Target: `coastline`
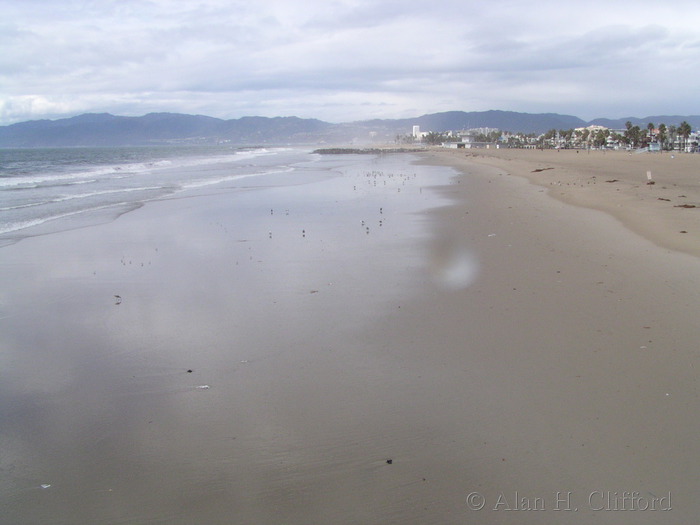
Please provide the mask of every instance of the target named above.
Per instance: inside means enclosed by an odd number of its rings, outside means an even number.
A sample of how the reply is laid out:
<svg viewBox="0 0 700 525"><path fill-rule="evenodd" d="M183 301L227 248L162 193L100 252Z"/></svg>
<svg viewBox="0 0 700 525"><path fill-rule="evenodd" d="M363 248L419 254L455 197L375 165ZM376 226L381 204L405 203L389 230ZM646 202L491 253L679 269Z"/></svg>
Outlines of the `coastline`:
<svg viewBox="0 0 700 525"><path fill-rule="evenodd" d="M434 147L426 156L439 162L458 167L474 162L497 167L547 189L549 195L567 203L599 210L614 217L635 233L643 236L659 246L700 257L700 154L675 154L671 152L637 154L624 151L542 150L500 149L454 150Z"/></svg>
<svg viewBox="0 0 700 525"><path fill-rule="evenodd" d="M662 492L661 485L674 494L674 510L662 519L679 524L699 510L687 488L694 486L689 473L699 467L693 435L698 431L698 423L686 420L697 401L696 350L700 332L693 317L700 306L700 270L697 257L662 247L629 231L621 221L592 207L575 206L555 198L526 178L509 176L506 170L469 157L456 163L443 155L426 155L426 162L443 162L461 169L455 184L439 190L454 199L455 205L435 212L439 220L436 237L449 244L461 244L478 263L479 273L467 288L444 292L417 305L397 333L406 333L405 341L431 350L431 361L451 395L442 408L457 419L441 421L449 435L461 435L443 468L450 469L449 459L465 453L471 456L467 463L479 472L469 487L486 498L484 522L541 523L541 517L506 518L493 507L500 495L518 491L528 500L542 495L550 512L556 505L555 493L571 493L581 507L574 523L597 523L601 516L585 506L585 497L596 490ZM637 513L636 522L658 523L655 513ZM607 516L611 523L627 523L623 515ZM531 172L526 164L520 172Z"/></svg>
<svg viewBox="0 0 700 525"><path fill-rule="evenodd" d="M553 199L539 186L466 156L458 159L458 171L411 177L412 167L387 155L360 168L318 183L251 189L152 202L109 223L22 241L1 249L6 282L2 306L13 335L5 334L1 387L6 399L14 397L1 467L12 474L1 487L7 515L22 523L40 523L49 516L95 523L121 521L296 523L542 523L543 512L506 512L498 498L542 498L545 522L559 519L556 494L568 493L579 511L565 514L567 523L600 523L601 513L585 504L593 491L672 494L673 511L633 513L637 523L687 523L700 512L693 490L700 463L694 414L698 393L696 376L700 274L695 257L655 246L604 213ZM428 153L420 163L456 166L450 156ZM466 497L474 492L485 498L482 510L470 508ZM609 512L606 523L628 523L629 513ZM432 206L402 207L403 197Z"/></svg>

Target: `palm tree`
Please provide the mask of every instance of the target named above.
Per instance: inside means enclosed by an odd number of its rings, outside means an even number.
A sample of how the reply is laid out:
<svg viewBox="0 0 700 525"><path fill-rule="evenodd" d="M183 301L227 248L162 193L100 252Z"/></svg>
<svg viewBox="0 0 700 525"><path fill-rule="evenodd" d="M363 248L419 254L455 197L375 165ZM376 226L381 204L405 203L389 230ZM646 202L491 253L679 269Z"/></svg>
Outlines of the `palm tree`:
<svg viewBox="0 0 700 525"><path fill-rule="evenodd" d="M582 142L584 143L584 147L588 148L589 146L588 142L590 135L590 130L586 129L585 129L582 134L581 137Z"/></svg>
<svg viewBox="0 0 700 525"><path fill-rule="evenodd" d="M649 122L647 126L647 127L649 134L649 142L651 142L653 138L653 131L655 127L653 123L651 122Z"/></svg>
<svg viewBox="0 0 700 525"><path fill-rule="evenodd" d="M682 150L685 150L685 146L687 142L687 140L690 135L692 131L690 124L684 121L679 124L678 131L679 135L683 138L683 146Z"/></svg>
<svg viewBox="0 0 700 525"><path fill-rule="evenodd" d="M626 126L625 139L631 146L637 148L642 138L641 128L637 125L632 125L631 121L627 121L625 125Z"/></svg>
<svg viewBox="0 0 700 525"><path fill-rule="evenodd" d="M669 135L669 141L671 145L670 148L671 150L675 149L675 143L677 135L677 127L674 125L670 125L668 129Z"/></svg>
<svg viewBox="0 0 700 525"><path fill-rule="evenodd" d="M658 133L657 138L661 145L662 150L663 149L667 138L667 129L665 124L661 123L658 128Z"/></svg>
<svg viewBox="0 0 700 525"><path fill-rule="evenodd" d="M629 144L634 148L638 147L642 139L642 133L640 128L637 124L629 127L625 133L625 137Z"/></svg>
<svg viewBox="0 0 700 525"><path fill-rule="evenodd" d="M597 131L595 135L593 140L596 147L602 148L607 142L607 138L609 134L609 130L604 130L602 129Z"/></svg>
<svg viewBox="0 0 700 525"><path fill-rule="evenodd" d="M611 131L610 136L615 144L616 142L616 149L620 144L625 142L625 137L621 134L616 132L612 132Z"/></svg>

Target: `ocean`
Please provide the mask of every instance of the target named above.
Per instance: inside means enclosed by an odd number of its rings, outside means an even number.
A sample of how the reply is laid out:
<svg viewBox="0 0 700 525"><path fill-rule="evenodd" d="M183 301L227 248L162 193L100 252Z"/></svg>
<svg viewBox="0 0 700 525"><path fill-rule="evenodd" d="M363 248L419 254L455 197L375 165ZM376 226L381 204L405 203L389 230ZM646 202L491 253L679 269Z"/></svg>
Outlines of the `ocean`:
<svg viewBox="0 0 700 525"><path fill-rule="evenodd" d="M6 244L0 250L0 523L55 523L367 523L367 494L387 495L372 521L405 522L416 513L417 495L432 501L445 487L427 497L410 464L432 438L422 399L433 388L420 377L442 343L424 347L394 325L401 315L411 319L415 298L429 298L460 269L443 249L433 258L437 222L426 210L447 204L449 192L433 190L451 184L452 169L415 163L416 155L317 155L308 148L222 149L2 150L2 219ZM451 396L448 389L439 391L440 403ZM397 492L396 486L412 487L412 493Z"/></svg>
<svg viewBox="0 0 700 525"><path fill-rule="evenodd" d="M0 246L31 236L61 229L78 227L105 219L109 220L146 202L189 190L219 185L259 175L289 172L292 165L310 159L308 150L289 148L245 148L230 146L210 147L125 147L103 148L27 149L0 149Z"/></svg>

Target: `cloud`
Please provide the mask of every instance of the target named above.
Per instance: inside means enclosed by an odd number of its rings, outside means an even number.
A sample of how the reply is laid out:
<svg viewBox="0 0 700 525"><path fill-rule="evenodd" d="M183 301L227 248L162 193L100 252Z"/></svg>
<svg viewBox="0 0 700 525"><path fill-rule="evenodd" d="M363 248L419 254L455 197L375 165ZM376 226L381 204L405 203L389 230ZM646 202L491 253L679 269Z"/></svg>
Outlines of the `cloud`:
<svg viewBox="0 0 700 525"><path fill-rule="evenodd" d="M229 118L253 114L317 117L332 120L404 116L408 110L423 113L453 109L475 110L486 109L544 110L594 118L615 99L620 114L640 114L652 106L684 113L692 111L700 73L695 73L700 47L695 29L700 21L700 10L685 0L668 4L639 1L567 3L544 1L535 9L525 3L511 0L495 3L451 0L432 4L421 1L318 0L253 2L205 0L195 3L158 0L48 3L32 0L8 3L0 31L0 46L13 52L0 55L0 123L93 110L139 114L154 110L189 112L204 111L214 116ZM668 85L681 86L672 98L664 96Z"/></svg>

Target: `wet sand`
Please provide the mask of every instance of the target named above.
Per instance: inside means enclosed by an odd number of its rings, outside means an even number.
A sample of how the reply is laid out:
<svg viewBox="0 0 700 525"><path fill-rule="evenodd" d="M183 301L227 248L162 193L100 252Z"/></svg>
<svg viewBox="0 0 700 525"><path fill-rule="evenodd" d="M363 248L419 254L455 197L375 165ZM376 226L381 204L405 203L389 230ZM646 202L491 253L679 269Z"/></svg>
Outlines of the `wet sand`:
<svg viewBox="0 0 700 525"><path fill-rule="evenodd" d="M423 162L458 167L451 179L438 169L387 159L327 181L151 203L108 224L29 239L3 249L2 342L2 506L11 523L546 523L689 523L700 511L696 496L699 460L696 377L700 272L699 258L652 243L609 214L552 199L544 188L503 170L505 163L527 173L515 158L492 167L461 152L426 154ZM624 492L637 493L658 510L632 510Z"/></svg>

